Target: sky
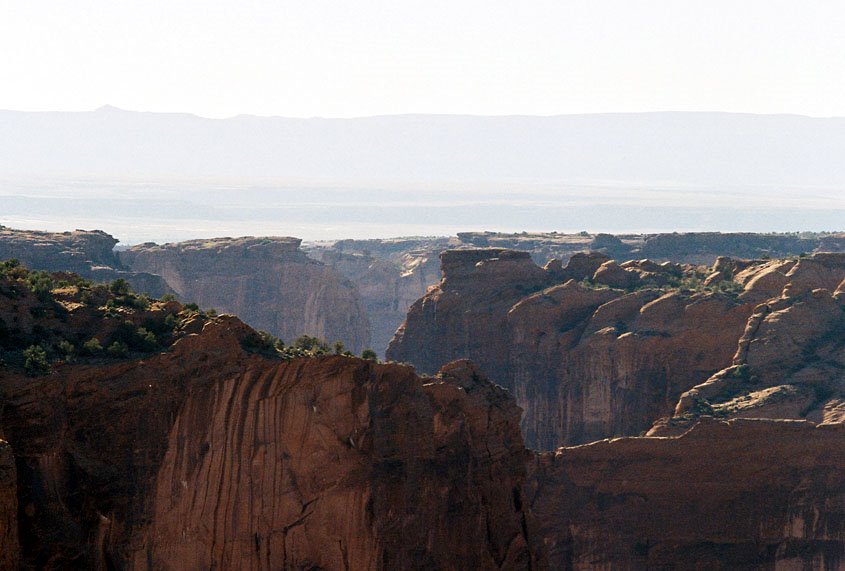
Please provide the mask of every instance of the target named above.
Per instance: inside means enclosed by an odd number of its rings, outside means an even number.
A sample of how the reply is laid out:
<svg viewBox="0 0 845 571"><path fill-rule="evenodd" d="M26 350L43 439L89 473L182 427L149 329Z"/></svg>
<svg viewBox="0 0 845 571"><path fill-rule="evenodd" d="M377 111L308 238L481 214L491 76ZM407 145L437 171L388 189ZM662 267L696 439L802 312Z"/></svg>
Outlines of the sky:
<svg viewBox="0 0 845 571"><path fill-rule="evenodd" d="M188 112L212 118L246 114L298 117L345 117L408 113L439 113L488 115L660 111L716 111L845 116L845 3L840 0L527 0L523 1L477 0L358 0L258 1L130 0L0 0L0 109L88 111L106 104L138 111Z"/></svg>

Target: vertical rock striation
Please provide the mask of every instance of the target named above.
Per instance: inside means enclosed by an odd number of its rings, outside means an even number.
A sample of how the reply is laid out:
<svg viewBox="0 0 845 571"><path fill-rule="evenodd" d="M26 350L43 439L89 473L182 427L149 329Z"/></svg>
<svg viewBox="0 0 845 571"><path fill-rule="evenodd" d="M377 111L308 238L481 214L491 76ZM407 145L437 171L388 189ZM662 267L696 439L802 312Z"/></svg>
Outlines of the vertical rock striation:
<svg viewBox="0 0 845 571"><path fill-rule="evenodd" d="M135 270L158 274L168 282L182 299L238 315L253 327L268 331L289 343L303 334L319 337L331 342L341 340L354 352L358 353L370 344L369 322L360 297L354 286L334 270L306 256L299 248L301 240L294 238L219 238L208 240L196 240L166 245L142 244L120 253L121 260Z"/></svg>

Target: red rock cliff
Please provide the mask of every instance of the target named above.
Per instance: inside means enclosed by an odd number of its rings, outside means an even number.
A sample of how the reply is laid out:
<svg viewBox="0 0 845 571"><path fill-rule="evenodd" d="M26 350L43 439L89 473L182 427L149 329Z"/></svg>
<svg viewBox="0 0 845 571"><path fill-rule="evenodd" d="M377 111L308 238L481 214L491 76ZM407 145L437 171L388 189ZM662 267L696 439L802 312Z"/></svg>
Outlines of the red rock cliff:
<svg viewBox="0 0 845 571"><path fill-rule="evenodd" d="M804 421L736 420L728 422L708 420L678 438L622 438L540 454L531 466L530 503L546 545L550 568L582 571L660 569L776 569L837 570L845 567L845 428L842 424L819 426Z"/></svg>
<svg viewBox="0 0 845 571"><path fill-rule="evenodd" d="M454 363L435 379L419 379L410 368L343 357L312 358L281 362L248 353L241 346L252 331L232 317L209 320L201 334L182 337L169 352L119 363L57 366L50 376L33 378L4 374L4 430L23 469L17 487L24 517L20 524L24 562L38 568L238 569L303 568L356 569L437 568L529 569L538 565L521 493L526 471L518 424L519 410L505 392L481 379L471 363Z"/></svg>
<svg viewBox="0 0 845 571"><path fill-rule="evenodd" d="M739 342L758 303L777 295L789 284L794 292L820 287L834 288L845 276L845 259L842 254L819 254L796 261L754 262L721 259L711 268L637 261L617 264L595 255L575 255L564 269L550 263L544 270L513 252L487 249L446 252L443 257L444 280L413 306L387 353L388 358L411 363L430 371L454 358L472 358L492 380L510 389L525 412L521 426L528 446L549 450L561 445L583 443L611 436L645 433L657 418L672 414L681 395L732 363ZM827 310L815 307L820 318Z"/></svg>

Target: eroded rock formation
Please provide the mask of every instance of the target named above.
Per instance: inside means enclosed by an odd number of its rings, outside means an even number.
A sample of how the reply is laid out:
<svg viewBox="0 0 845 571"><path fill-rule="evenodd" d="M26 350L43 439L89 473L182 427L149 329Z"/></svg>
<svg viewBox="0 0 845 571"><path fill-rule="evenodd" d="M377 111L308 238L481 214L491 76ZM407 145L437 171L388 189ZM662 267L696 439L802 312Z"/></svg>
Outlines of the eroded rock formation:
<svg viewBox="0 0 845 571"><path fill-rule="evenodd" d="M78 230L59 233L15 230L0 226L0 260L17 259L29 268L37 270L73 272L93 281L106 282L121 278L127 280L136 290L157 297L172 291L166 282L159 276L146 272L128 271L121 264L112 250L119 241L112 236L99 230L90 231Z"/></svg>
<svg viewBox="0 0 845 571"><path fill-rule="evenodd" d="M44 376L26 376L13 358L1 374L2 426L16 458L21 560L25 567L55 569L255 569L538 568L538 550L533 544L522 490L526 475L525 454L519 430L519 410L506 392L483 379L471 363L457 361L444 369L438 378L421 379L410 368L339 356L281 361L244 349L261 346L254 331L232 316L210 318L182 310L177 302L155 303L148 309L125 308L115 317L100 302L83 304L71 285L44 301L24 290L3 289L1 314L27 344L40 334L51 355L62 339L99 337L106 345L121 324L167 314L179 317L173 333L162 333L161 340L176 340L163 352L75 356L72 364L58 359ZM3 526L16 512L7 495L9 485L7 456L0 458L0 541L13 542ZM16 322L19 306L35 321Z"/></svg>
<svg viewBox="0 0 845 571"><path fill-rule="evenodd" d="M370 345L370 330L366 311L356 288L333 269L306 256L299 248L301 241L295 238L220 238L208 240L197 240L165 245L143 244L120 253L120 259L135 270L161 275L183 300L237 315L253 327L270 332L289 343L303 334L319 337L330 342L341 341L353 352L358 353Z"/></svg>
<svg viewBox="0 0 845 571"><path fill-rule="evenodd" d="M720 258L712 268L653 263L646 260L617 263L597 255L577 254L562 268L551 264L541 270L526 255L502 249L448 251L443 254L443 282L415 304L386 354L389 359L412 362L423 371L433 371L454 358L473 358L488 377L510 389L525 412L521 426L528 445L545 451L561 445L582 443L612 436L644 433L657 418L672 414L681 394L730 365L757 305L786 289L794 296L817 287L835 288L845 276L845 255L819 254L800 259L750 262ZM826 306L807 307L806 311L823 322L811 326L824 333L823 323L837 315L829 290ZM792 343L806 351L805 339L799 338Z"/></svg>
<svg viewBox="0 0 845 571"><path fill-rule="evenodd" d="M126 296L73 282L45 298L28 291L21 269L0 281L0 317L8 324L0 376L1 425L9 444L0 443L0 569L27 568L52 569L501 569L505 570L686 568L839 569L845 561L845 431L841 415L814 416L819 421L693 418L678 436L621 438L539 454L525 450L519 430L519 409L509 393L487 381L471 361L450 362L436 377L420 377L409 367L340 356L283 359L235 316L208 317L172 302L135 306ZM81 354L53 360L48 371L29 377L11 349L39 340L50 356L68 340L121 338L128 322L154 328L157 347L131 348L127 354ZM769 347L773 379L795 368L795 357L756 337L761 348ZM506 266L522 267L524 257L500 251L501 267L483 257L478 271L494 277ZM601 302L610 290L578 289L579 308ZM841 293L810 291L796 298L790 308L825 294L838 302ZM809 342L824 359L830 347ZM813 367L819 361L811 355L799 363ZM553 266L534 275L566 271ZM654 271L646 263L631 271ZM458 270L458 280L473 277Z"/></svg>

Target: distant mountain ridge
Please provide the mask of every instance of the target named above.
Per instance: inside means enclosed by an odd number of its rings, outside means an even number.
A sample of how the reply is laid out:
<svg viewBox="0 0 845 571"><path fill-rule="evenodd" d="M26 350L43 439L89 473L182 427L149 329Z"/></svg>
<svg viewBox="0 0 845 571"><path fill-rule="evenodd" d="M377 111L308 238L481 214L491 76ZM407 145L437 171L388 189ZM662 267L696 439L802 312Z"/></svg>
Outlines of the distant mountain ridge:
<svg viewBox="0 0 845 571"><path fill-rule="evenodd" d="M151 175L318 178L343 180L396 181L627 183L731 187L845 187L845 118L813 118L789 115L756 115L717 113L629 113L588 115L522 116L400 115L344 119L260 117L243 115L225 119L210 119L188 114L131 112L107 106L92 112L32 112L0 111L0 175L36 173Z"/></svg>

